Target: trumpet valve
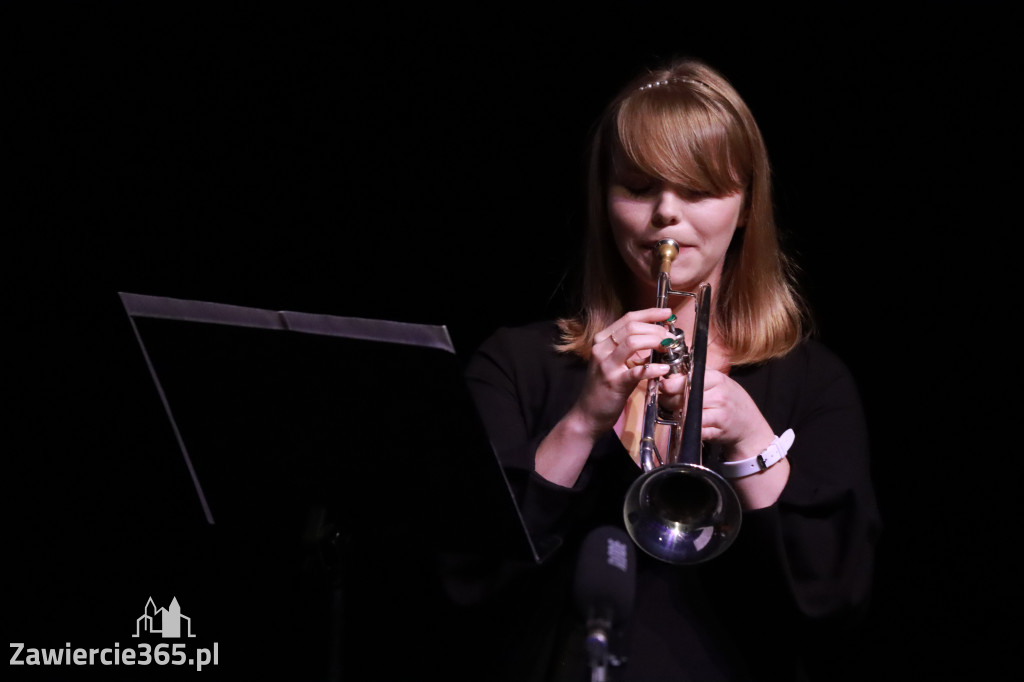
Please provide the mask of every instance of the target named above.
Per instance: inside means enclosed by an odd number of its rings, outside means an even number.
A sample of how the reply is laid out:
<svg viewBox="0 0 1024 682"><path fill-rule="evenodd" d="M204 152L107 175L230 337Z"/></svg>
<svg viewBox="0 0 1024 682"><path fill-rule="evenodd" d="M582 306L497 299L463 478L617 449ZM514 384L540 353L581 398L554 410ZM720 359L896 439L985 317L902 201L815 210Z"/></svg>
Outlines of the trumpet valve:
<svg viewBox="0 0 1024 682"><path fill-rule="evenodd" d="M676 374L684 371L688 371L690 355L685 343L685 334L680 330L674 330L674 336L664 339L659 346L655 348L655 353L659 362L670 365L669 374Z"/></svg>

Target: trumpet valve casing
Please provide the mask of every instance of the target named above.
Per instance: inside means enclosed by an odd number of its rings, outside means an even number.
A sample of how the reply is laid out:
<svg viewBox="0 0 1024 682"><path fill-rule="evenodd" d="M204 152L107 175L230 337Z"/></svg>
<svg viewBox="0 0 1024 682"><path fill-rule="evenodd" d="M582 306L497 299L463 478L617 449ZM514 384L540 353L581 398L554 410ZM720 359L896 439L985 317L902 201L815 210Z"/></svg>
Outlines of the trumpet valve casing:
<svg viewBox="0 0 1024 682"><path fill-rule="evenodd" d="M685 335L683 331L673 328L669 328L674 337L665 339L654 351L657 361L670 366L669 375L688 371L690 363L690 354L685 342Z"/></svg>

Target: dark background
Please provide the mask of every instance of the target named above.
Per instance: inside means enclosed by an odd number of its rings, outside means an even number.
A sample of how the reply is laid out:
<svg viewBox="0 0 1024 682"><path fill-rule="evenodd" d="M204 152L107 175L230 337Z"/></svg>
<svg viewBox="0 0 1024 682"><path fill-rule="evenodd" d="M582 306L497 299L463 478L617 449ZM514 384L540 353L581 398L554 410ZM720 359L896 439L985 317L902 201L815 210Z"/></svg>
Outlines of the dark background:
<svg viewBox="0 0 1024 682"><path fill-rule="evenodd" d="M860 385L871 428L875 477L886 526L869 626L850 642L846 673L891 679L941 672L998 680L1015 638L1020 599L1012 508L1017 464L1004 436L1015 418L996 380L1012 367L1014 346L995 315L1013 272L1001 266L1018 215L1011 141L1020 113L1009 103L1020 72L1009 63L1008 19L985 5L954 4L904 12L853 5L839 11L649 9L624 18L503 6L478 13L379 7L351 12L240 5L234 8L64 3L10 24L17 38L7 107L17 115L5 132L14 152L13 214L7 222L8 328L19 342L9 354L8 525L14 538L7 554L10 641L39 647L123 645L149 596L161 607L176 595L206 645L219 639L225 675L241 649L273 671L288 650L308 660L287 678L320 675L323 595L333 573L316 573L315 587L294 599L289 549L260 534L256 518L237 533L207 527L117 293L121 291L259 307L447 325L462 359L495 327L557 313L576 254L586 133L607 99L637 70L673 54L701 57L731 78L760 121L774 166L778 216L825 341L848 362ZM422 635L448 622L409 575L421 546L412 542L408 564L368 558L354 571L364 628L345 653L348 670L360 670L370 642L388 641L404 669L418 669ZM329 369L339 388L358 376L358 392L398 412L437 402L429 384L393 350L364 350ZM410 461L398 426L382 436L399 475L382 467L354 492L366 521L356 536L394 535L373 510L390 504L388 490L445 461ZM78 678L85 670L8 669L16 676ZM261 614L273 614L274 626L254 627ZM143 670L173 678L181 670Z"/></svg>

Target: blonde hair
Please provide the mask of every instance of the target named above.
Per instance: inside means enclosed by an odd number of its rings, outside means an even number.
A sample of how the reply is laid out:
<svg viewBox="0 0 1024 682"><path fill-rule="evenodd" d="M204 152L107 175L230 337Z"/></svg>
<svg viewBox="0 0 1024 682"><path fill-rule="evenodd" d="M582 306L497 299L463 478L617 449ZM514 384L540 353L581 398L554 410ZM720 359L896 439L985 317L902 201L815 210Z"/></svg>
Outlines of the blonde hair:
<svg viewBox="0 0 1024 682"><path fill-rule="evenodd" d="M729 351L733 365L755 364L788 353L805 335L806 313L794 286L791 264L780 249L773 213L768 156L757 124L745 103L724 77L700 62L686 59L634 80L608 105L593 134L588 175L588 217L579 314L559 320L563 342L557 348L589 359L594 335L627 312L621 293L629 290L629 274L613 240L606 210L612 153L617 147L643 174L717 197L742 191L745 205L726 258L712 313L712 330Z"/></svg>

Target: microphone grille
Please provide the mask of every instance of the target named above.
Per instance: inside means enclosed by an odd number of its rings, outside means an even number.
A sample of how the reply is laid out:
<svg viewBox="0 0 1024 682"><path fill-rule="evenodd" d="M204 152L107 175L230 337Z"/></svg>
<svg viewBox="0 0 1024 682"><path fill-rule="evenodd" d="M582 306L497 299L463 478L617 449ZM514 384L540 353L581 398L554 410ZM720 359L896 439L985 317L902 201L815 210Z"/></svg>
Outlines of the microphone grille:
<svg viewBox="0 0 1024 682"><path fill-rule="evenodd" d="M618 622L626 619L632 610L635 592L635 549L631 540L624 530L613 526L602 526L591 531L582 543L578 560L574 588L574 597L578 608L585 617L591 617L595 610Z"/></svg>

